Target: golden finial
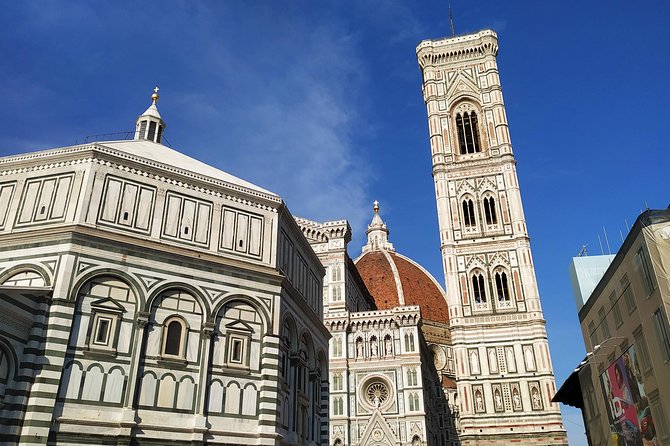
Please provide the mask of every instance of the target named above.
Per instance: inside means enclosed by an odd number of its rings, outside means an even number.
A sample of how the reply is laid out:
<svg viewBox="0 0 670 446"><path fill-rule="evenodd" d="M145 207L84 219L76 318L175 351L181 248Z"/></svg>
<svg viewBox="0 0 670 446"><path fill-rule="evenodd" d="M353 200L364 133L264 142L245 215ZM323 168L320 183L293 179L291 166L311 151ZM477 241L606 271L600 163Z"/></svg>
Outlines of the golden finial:
<svg viewBox="0 0 670 446"><path fill-rule="evenodd" d="M379 203L376 199L373 203L374 207L373 205L373 209L377 214L379 210Z"/></svg>
<svg viewBox="0 0 670 446"><path fill-rule="evenodd" d="M154 104L156 103L159 98L158 91L159 91L159 87L156 86L153 90L154 92L151 97L152 100Z"/></svg>

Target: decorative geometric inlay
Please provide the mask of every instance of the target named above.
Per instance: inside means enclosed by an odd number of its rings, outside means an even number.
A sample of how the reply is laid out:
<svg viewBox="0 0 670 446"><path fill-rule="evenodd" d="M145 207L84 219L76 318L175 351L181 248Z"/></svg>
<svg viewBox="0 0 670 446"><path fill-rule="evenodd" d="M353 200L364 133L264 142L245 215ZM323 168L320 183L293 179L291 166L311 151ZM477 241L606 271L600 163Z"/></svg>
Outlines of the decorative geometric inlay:
<svg viewBox="0 0 670 446"><path fill-rule="evenodd" d="M55 271L57 260L52 260L43 262L42 263L49 271L53 273Z"/></svg>
<svg viewBox="0 0 670 446"><path fill-rule="evenodd" d="M202 287L202 288L207 294L211 299L213 301L225 294L227 292L226 290L214 289L215 288Z"/></svg>
<svg viewBox="0 0 670 446"><path fill-rule="evenodd" d="M80 261L77 267L77 274L80 274L85 271L91 268L92 267L97 266L97 264L88 262Z"/></svg>
<svg viewBox="0 0 670 446"><path fill-rule="evenodd" d="M164 279L156 277L145 275L143 275L137 274L138 279L140 280L147 290L149 289L158 283L164 281Z"/></svg>

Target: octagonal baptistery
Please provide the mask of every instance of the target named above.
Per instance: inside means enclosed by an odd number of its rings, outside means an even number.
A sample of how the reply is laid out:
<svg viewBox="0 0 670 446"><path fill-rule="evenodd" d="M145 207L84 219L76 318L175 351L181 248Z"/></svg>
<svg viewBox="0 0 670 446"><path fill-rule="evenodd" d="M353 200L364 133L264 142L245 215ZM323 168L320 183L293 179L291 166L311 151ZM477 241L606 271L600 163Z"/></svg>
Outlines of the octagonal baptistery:
<svg viewBox="0 0 670 446"><path fill-rule="evenodd" d="M363 247L362 255L355 260L356 268L379 310L390 309L402 306L420 306L423 324L421 328L427 347L432 357L437 372L444 388L455 391L454 375L455 371L449 328L449 311L444 290L430 273L415 261L398 253L388 239L389 231L379 215L379 206L375 203L373 219L367 229L368 243ZM449 403L454 404L455 393Z"/></svg>
<svg viewBox="0 0 670 446"><path fill-rule="evenodd" d="M167 127L157 108L157 91L148 109L138 119L131 139L95 142L0 158L0 427L0 444L42 445L89 444L271 446L327 443L328 403L328 332L323 324L323 266L279 196L164 145L163 130Z"/></svg>

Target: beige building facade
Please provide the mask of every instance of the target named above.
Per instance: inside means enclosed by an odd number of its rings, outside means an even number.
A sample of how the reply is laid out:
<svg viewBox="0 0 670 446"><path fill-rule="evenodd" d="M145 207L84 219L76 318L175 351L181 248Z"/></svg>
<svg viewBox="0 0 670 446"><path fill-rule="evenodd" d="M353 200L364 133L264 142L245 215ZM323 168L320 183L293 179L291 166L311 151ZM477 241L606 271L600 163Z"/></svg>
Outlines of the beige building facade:
<svg viewBox="0 0 670 446"><path fill-rule="evenodd" d="M670 445L670 326L668 318L670 307L670 285L667 274L670 263L670 210L655 211L650 209L640 215L606 272L579 313L579 317L588 357L577 369L583 403L583 414L591 446L610 445Z"/></svg>
<svg viewBox="0 0 670 446"><path fill-rule="evenodd" d="M558 404L550 402L556 390L545 326L534 270L497 65L498 44L496 32L485 30L474 34L421 42L417 48L417 55L423 78L423 95L427 107L430 143L451 336L456 365L456 378L460 415L460 440L463 445L508 445L513 443L552 445L567 443Z"/></svg>

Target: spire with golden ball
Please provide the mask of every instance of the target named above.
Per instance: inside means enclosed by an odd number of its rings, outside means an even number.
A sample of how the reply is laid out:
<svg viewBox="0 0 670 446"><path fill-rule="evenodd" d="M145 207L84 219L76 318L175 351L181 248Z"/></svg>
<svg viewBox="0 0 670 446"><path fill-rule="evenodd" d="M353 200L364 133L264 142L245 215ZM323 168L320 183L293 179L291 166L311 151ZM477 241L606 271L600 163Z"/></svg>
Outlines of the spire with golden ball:
<svg viewBox="0 0 670 446"><path fill-rule="evenodd" d="M386 225L379 214L379 203L376 199L373 203L373 208L374 214L370 224L368 226L367 231L368 243L363 248L363 253L370 251L384 250L391 251L395 251L393 245L388 241L389 231Z"/></svg>
<svg viewBox="0 0 670 446"><path fill-rule="evenodd" d="M162 135L166 125L159 112L156 105L159 98L159 88L155 87L151 96L152 103L143 114L138 117L136 123L135 140L146 140L161 144L162 140Z"/></svg>

